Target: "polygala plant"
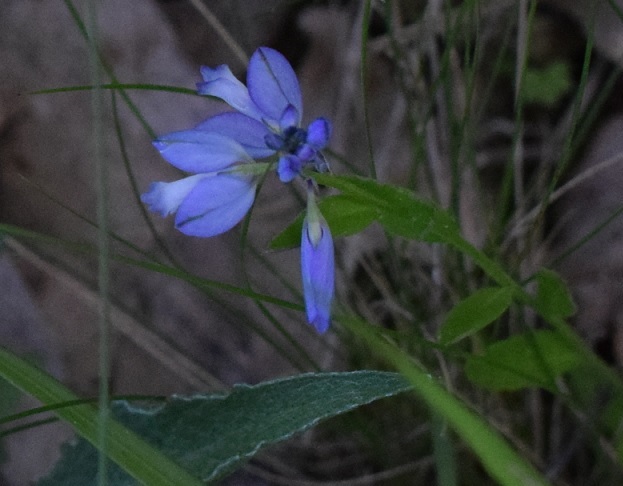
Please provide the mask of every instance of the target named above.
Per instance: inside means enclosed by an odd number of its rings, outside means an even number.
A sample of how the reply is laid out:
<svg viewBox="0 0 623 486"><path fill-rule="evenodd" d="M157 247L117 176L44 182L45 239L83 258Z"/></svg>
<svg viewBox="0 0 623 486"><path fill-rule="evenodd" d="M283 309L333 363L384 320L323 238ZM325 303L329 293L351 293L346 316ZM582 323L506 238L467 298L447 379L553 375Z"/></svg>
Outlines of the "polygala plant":
<svg viewBox="0 0 623 486"><path fill-rule="evenodd" d="M553 269L621 216L621 206L545 265L536 240L548 238L551 202L614 163L612 159L559 185L593 125L604 93L620 85L620 69L605 83L603 64L592 79L593 33L589 31L582 55L546 57L557 46L530 36L541 35L563 2L527 0L518 2L400 2L396 0L352 2L308 2L325 15L310 32L309 64L297 74L285 56L273 47L256 47L249 59L219 23L215 28L246 66L246 82L241 82L226 64L183 75L199 81L193 89L153 84L123 84L104 60L94 20L87 24L71 0L65 0L66 8L89 50L92 83L36 92L37 97L78 90L91 96L99 198L97 223L57 199L59 206L98 228L98 245L70 242L15 225L0 223L0 233L9 248L15 240L64 248L72 255L98 256L100 347L98 402L81 396L10 349L0 349L0 439L51 421L32 417L50 412L71 426L79 437L63 445L59 461L37 486L197 485L221 481L231 474L254 475L266 484L398 484L623 485L623 382L618 369L605 361L569 322L578 308L564 279ZM108 335L115 289L109 284L110 262L181 283L168 301L154 291L155 306L144 313L140 329L118 326L181 376L187 372L193 395L114 396ZM132 197L160 252L153 254L107 227L108 163L97 148L102 141L105 94L111 94L111 111ZM234 354L244 355L246 369L234 378L214 377L172 335L189 331L166 312L174 299L184 308L188 289L197 300L224 308L217 320L205 317L213 309L202 306L193 325L211 338L230 325L248 334L231 344L232 354L199 340L195 349L227 368L236 366ZM227 108L189 128L157 135L132 100L132 90L167 92ZM205 268L186 270L155 228L149 211L175 220L159 222L183 247L205 249L228 239L205 240L241 228L241 245L230 253L241 261L242 273L216 251L236 284L199 276ZM116 106L123 102L146 130L139 143L157 160L148 177L134 178ZM264 200L281 203L270 210L269 248L256 248L251 218L263 218ZM253 338L291 367L274 373L242 374L256 366L264 372ZM15 388L42 402L41 407L14 414L1 399ZM292 248L300 252L300 273L287 257L277 264L270 258ZM163 159L181 172L178 179L155 176L153 170L169 170ZM321 84L314 96L306 97L307 119L302 102L310 78ZM221 294L255 305L247 315ZM337 90L334 112L321 103L329 90ZM158 384L159 377L138 366L131 371ZM340 64L342 80L329 84L332 64ZM144 311L145 293L136 292L136 315ZM0 118L0 143L13 129ZM174 333L160 336L159 317ZM622 19L617 1L604 3ZM604 18L600 9L592 14L590 26ZM293 208L301 214L287 222L284 213ZM181 126L192 126L198 121L189 116ZM260 263L249 272L248 258Z"/></svg>
<svg viewBox="0 0 623 486"><path fill-rule="evenodd" d="M301 266L307 318L320 334L326 332L329 326L334 287L334 254L331 233L315 202L315 184L308 171L327 172L329 167L322 152L329 140L332 125L324 118L317 118L305 129L300 126L303 112L299 83L291 65L278 51L263 46L254 52L249 63L246 87L234 77L228 66L222 65L216 68L202 67L201 72L204 82L198 84L198 94L220 98L237 111L224 113L208 118L193 129L162 135L153 144L168 162L181 170L196 174L172 183L155 182L141 198L151 209L165 216L176 212L175 227L187 235L203 237L216 236L230 229L242 220L254 201L257 184L261 174L275 167L281 182L288 183L297 178L303 179L307 187L308 209L303 228L301 248ZM277 162L255 162L276 157Z"/></svg>

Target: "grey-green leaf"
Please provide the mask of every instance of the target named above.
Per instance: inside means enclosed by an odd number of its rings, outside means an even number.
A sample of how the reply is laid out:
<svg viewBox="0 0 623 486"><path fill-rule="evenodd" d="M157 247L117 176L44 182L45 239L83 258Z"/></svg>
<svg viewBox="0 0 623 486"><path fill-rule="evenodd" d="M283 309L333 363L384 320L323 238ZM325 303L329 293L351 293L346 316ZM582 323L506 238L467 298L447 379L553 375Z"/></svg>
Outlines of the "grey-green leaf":
<svg viewBox="0 0 623 486"><path fill-rule="evenodd" d="M451 344L471 335L495 321L506 311L512 302L513 292L511 288L505 287L489 287L480 289L456 305L449 313L440 331L440 344Z"/></svg>
<svg viewBox="0 0 623 486"><path fill-rule="evenodd" d="M189 397L172 397L165 405L149 409L140 408L121 401L112 408L115 418L193 474L205 480L210 480L227 474L249 458L265 445L286 439L315 425L322 420L348 411L378 399L391 396L407 390L411 387L399 374L373 371L307 374L260 384L255 386L237 386L227 395L200 395ZM96 484L97 453L94 448L81 439L74 445L65 445L62 458L49 477L39 482L39 486L56 486L72 484L87 486ZM110 486L135 485L135 481L118 469L111 468Z"/></svg>

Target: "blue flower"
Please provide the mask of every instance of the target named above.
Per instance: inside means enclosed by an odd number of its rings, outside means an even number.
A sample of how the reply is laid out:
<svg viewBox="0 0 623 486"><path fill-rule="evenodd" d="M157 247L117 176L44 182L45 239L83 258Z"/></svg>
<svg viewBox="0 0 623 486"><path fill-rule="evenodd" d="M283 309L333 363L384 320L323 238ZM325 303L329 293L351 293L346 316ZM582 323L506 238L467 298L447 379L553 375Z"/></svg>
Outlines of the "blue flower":
<svg viewBox="0 0 623 486"><path fill-rule="evenodd" d="M304 218L301 245L301 269L306 311L308 322L313 325L320 334L326 332L330 324L331 306L334 293L334 250L331 232L325 220L317 208L313 194L310 190L308 198L308 206L306 218Z"/></svg>
<svg viewBox="0 0 623 486"><path fill-rule="evenodd" d="M198 84L198 93L219 98L236 110L211 117L190 130L173 132L160 137L152 143L168 162L191 175L174 182L154 182L141 199L152 210L164 216L175 213L175 227L186 235L209 237L228 231L242 219L254 202L259 175L275 164L259 163L254 160L278 155L277 172L282 182L289 182L302 174L308 185L307 213L303 226L301 250L301 264L307 320L321 333L326 332L330 324L331 305L334 292L334 251L331 233L315 202L314 184L302 171L307 168L322 172L329 170L322 152L330 138L331 124L324 118L316 118L305 129L301 127L302 102L299 84L293 69L284 57L273 49L263 47L256 50L249 62L246 86L236 79L225 64L213 69L204 66L201 71L204 82Z"/></svg>
<svg viewBox="0 0 623 486"><path fill-rule="evenodd" d="M248 170L250 164L256 165L239 143L222 135L194 130L169 133L152 142L167 161L179 169L195 174L177 181L168 183L162 182L152 183L148 191L141 196L141 200L148 205L150 210L160 213L163 217L176 212L175 223L176 228L187 235L205 237L215 236L229 230L239 222L252 206L255 196L257 181L257 171Z"/></svg>
<svg viewBox="0 0 623 486"><path fill-rule="evenodd" d="M291 182L307 165L321 172L327 171L328 165L321 151L327 145L331 130L330 122L324 118L317 118L305 129L301 127L302 111L302 99L298 80L290 64L278 51L263 46L254 52L248 66L246 86L237 79L225 64L216 68L202 67L201 72L204 82L197 84L199 94L216 97L224 101L237 111L219 114L204 121L195 129L217 133L230 137L240 143L252 158L261 158L276 154L280 155L277 171L282 182Z"/></svg>

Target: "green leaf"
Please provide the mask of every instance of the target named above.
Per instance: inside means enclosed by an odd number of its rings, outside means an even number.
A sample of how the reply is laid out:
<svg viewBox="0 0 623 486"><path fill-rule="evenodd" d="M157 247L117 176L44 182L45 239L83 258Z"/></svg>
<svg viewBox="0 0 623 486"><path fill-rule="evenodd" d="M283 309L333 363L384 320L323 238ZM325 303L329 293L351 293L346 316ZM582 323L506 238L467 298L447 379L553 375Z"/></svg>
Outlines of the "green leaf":
<svg viewBox="0 0 623 486"><path fill-rule="evenodd" d="M500 286L519 288L515 281L507 274L501 266L461 237L459 226L450 213L430 202L423 201L415 197L414 193L406 189L379 183L374 180L355 176L337 176L329 174L310 173L318 183L337 189L359 204L390 232L400 237L433 243L446 243L470 258Z"/></svg>
<svg viewBox="0 0 623 486"><path fill-rule="evenodd" d="M18 401L20 394L17 388L11 384L1 377L0 378L0 417L9 413L9 412Z"/></svg>
<svg viewBox="0 0 623 486"><path fill-rule="evenodd" d="M525 73L522 82L522 94L525 102L538 104L548 107L555 105L562 97L568 93L572 85L570 70L569 65L563 62L554 62L544 68L539 69L532 67L528 68Z"/></svg>
<svg viewBox="0 0 623 486"><path fill-rule="evenodd" d="M492 323L506 311L512 302L513 290L507 287L490 287L481 289L457 304L449 313L440 331L440 343L445 345L454 343L476 332Z"/></svg>
<svg viewBox="0 0 623 486"><path fill-rule="evenodd" d="M569 347L557 332L546 330L542 330L511 337L505 340L497 342L488 347L483 355L470 357L467 362L466 369L466 374L471 381L483 387L494 390L516 390L528 387L543 387L556 393L555 378L573 369L583 361L581 356Z"/></svg>
<svg viewBox="0 0 623 486"><path fill-rule="evenodd" d="M173 484L195 485L202 484L171 460L114 420L108 420L107 425L107 453L109 457L141 482L153 486L165 486ZM76 396L53 378L24 360L0 347L0 375L14 386L36 398L44 404L49 405L77 400ZM83 405L59 408L54 411L58 416L67 422L82 436L92 443L98 443L98 411L90 405ZM69 484L83 484L78 482Z"/></svg>
<svg viewBox="0 0 623 486"><path fill-rule="evenodd" d="M396 235L421 241L450 243L461 239L458 226L450 214L433 203L421 200L415 197L414 193L406 189L386 184L381 184L371 179L354 176L335 176L328 174L313 174L318 183L338 189L354 203L360 205L360 211L367 211L370 218L377 219L387 230Z"/></svg>
<svg viewBox="0 0 623 486"><path fill-rule="evenodd" d="M356 318L340 317L340 322L348 329L367 343L371 351L375 352L402 373L412 385L416 394L427 404L434 413L446 421L466 444L470 446L481 461L483 466L497 483L504 486L536 485L547 485L547 481L532 465L510 446L502 436L488 423L460 400L449 392L434 378L418 367L406 352L387 341L375 328Z"/></svg>
<svg viewBox="0 0 623 486"><path fill-rule="evenodd" d="M369 210L367 206L350 197L342 195L337 195L324 198L319 204L321 212L327 221L334 237L348 236L360 232L372 223L375 218L374 212Z"/></svg>
<svg viewBox="0 0 623 486"><path fill-rule="evenodd" d="M541 269L536 276L536 279L538 284L535 307L540 314L549 318L566 318L571 316L575 313L576 308L570 293L566 285L560 276L554 271L547 269Z"/></svg>
<svg viewBox="0 0 623 486"><path fill-rule="evenodd" d="M304 212L301 212L294 221L273 239L270 244L270 248L274 250L279 250L297 247L300 245L302 228L304 216Z"/></svg>
<svg viewBox="0 0 623 486"><path fill-rule="evenodd" d="M18 401L20 394L16 388L4 379L0 377L0 417L8 415L12 408ZM1 439L3 430L0 430L0 465L6 460L6 455Z"/></svg>
<svg viewBox="0 0 623 486"><path fill-rule="evenodd" d="M345 412L378 399L391 396L411 388L399 374L373 371L307 374L260 384L255 386L238 385L227 395L201 395L190 397L171 397L165 405L149 409L135 407L127 403L116 404L113 409L115 418L191 472L206 481L225 475L253 455L265 445L286 439L296 433L310 428L322 420ZM97 458L95 450L83 440L72 446L65 446L62 459L50 476L38 484L41 486L77 484L86 486L95 484ZM131 478L120 471L114 471L112 486L136 485Z"/></svg>
<svg viewBox="0 0 623 486"><path fill-rule="evenodd" d="M327 197L321 200L318 205L321 212L327 221L334 237L339 237L348 236L360 232L373 222L376 216L376 212L371 210L366 206L349 197L341 195ZM294 222L273 239L270 245L271 249L282 249L294 247L300 245L302 225L305 212L302 212Z"/></svg>

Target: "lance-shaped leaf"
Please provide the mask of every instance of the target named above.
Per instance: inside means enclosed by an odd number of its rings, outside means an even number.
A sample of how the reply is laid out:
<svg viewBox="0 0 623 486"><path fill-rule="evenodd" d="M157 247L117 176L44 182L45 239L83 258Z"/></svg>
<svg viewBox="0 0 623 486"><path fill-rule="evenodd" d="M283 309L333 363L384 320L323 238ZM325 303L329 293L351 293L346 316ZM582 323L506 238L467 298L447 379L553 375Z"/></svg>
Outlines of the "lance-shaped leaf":
<svg viewBox="0 0 623 486"><path fill-rule="evenodd" d="M538 273L536 277L538 285L535 306L541 315L551 318L566 318L572 316L576 310L576 306L566 285L560 276L553 271L546 269L541 269Z"/></svg>
<svg viewBox="0 0 623 486"><path fill-rule="evenodd" d="M314 179L319 183L340 190L343 194L366 209L372 218L376 219L391 233L407 238L430 242L449 243L461 241L458 225L449 213L432 203L416 198L414 193L406 189L386 184L381 184L373 180L354 176L335 176L328 174L313 174Z"/></svg>
<svg viewBox="0 0 623 486"><path fill-rule="evenodd" d="M480 289L456 305L449 313L440 331L440 344L452 344L476 332L492 323L506 311L512 302L512 289L505 287L492 287Z"/></svg>
<svg viewBox="0 0 623 486"><path fill-rule="evenodd" d="M149 409L136 407L124 402L115 405L113 411L116 419L190 472L204 480L210 480L227 474L249 458L265 445L286 439L315 425L322 420L345 412L370 402L408 390L411 386L397 373L369 371L307 374L260 384L255 386L236 386L229 395L199 395L191 397L172 397L165 405ZM83 440L74 445L65 445L62 458L50 476L40 482L38 486L57 486L71 484L87 486L96 484L97 454L94 448ZM136 485L133 479L115 468L112 472L111 486Z"/></svg>
<svg viewBox="0 0 623 486"><path fill-rule="evenodd" d="M467 362L466 371L468 378L473 382L488 389L497 390L516 390L529 387L542 387L556 392L555 378L571 370L583 362L582 356L568 346L557 332L546 330L542 330L511 337L505 340L497 342L488 347L483 355L471 357Z"/></svg>
<svg viewBox="0 0 623 486"><path fill-rule="evenodd" d="M327 197L318 202L318 207L328 224L334 237L348 236L360 232L372 223L377 216L376 211L371 211L369 207L349 197L341 195ZM274 238L270 245L272 249L283 249L297 246L300 242L304 212L303 212L285 229Z"/></svg>

